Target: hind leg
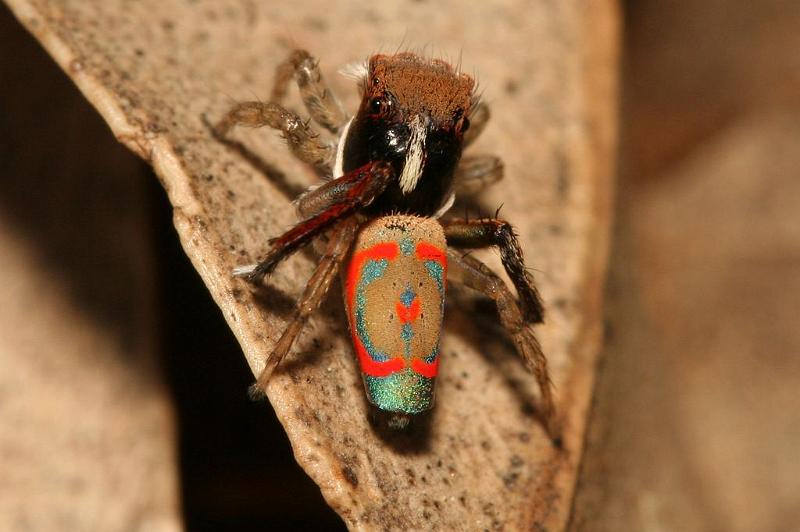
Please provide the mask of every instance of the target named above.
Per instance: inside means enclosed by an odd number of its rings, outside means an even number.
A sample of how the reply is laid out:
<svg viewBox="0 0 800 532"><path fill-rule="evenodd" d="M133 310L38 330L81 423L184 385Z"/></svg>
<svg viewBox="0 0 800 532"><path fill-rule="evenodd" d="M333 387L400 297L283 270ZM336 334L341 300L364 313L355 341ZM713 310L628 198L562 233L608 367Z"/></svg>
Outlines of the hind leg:
<svg viewBox="0 0 800 532"><path fill-rule="evenodd" d="M541 418L547 432L554 444L560 445L560 430L557 423L552 388L547 366L547 360L537 339L513 295L503 281L483 263L472 257L463 255L457 251L448 249L448 280L454 281L483 293L495 302L502 325L511 337L519 354L536 378L541 394Z"/></svg>

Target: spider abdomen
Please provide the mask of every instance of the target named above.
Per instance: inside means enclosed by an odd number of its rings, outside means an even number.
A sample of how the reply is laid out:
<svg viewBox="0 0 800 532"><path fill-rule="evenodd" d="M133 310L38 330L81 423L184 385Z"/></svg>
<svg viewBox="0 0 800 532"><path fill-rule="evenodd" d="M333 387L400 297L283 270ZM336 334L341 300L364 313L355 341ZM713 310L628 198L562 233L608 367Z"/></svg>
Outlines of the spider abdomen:
<svg viewBox="0 0 800 532"><path fill-rule="evenodd" d="M416 415L431 408L434 400L434 385L439 363L439 344L443 318L447 263L444 231L437 220L409 215L391 215L371 220L362 227L355 242L348 267L344 272L345 301L352 338L360 366L368 399L382 410Z"/></svg>

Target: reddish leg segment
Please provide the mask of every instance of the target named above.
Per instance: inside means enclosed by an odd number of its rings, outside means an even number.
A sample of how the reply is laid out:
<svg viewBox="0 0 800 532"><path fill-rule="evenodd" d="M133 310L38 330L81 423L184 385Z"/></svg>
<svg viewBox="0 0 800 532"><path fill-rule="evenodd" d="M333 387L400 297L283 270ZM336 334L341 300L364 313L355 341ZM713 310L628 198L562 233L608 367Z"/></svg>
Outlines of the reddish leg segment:
<svg viewBox="0 0 800 532"><path fill-rule="evenodd" d="M270 240L271 249L257 265L238 268L234 271L235 275L243 277L253 282L260 280L274 269L280 261L289 256L316 236L359 209L368 205L383 192L395 175L389 164L382 162L373 162L365 165L335 180L327 182L309 194L320 195L326 198L325 207L309 218L301 222L279 237Z"/></svg>
<svg viewBox="0 0 800 532"><path fill-rule="evenodd" d="M353 242L357 226L357 221L351 217L337 226L328 242L326 250L300 298L296 309L288 325L265 362L265 366L258 378L256 385L259 390L263 391L272 374L290 349L296 338L310 316L320 306Z"/></svg>

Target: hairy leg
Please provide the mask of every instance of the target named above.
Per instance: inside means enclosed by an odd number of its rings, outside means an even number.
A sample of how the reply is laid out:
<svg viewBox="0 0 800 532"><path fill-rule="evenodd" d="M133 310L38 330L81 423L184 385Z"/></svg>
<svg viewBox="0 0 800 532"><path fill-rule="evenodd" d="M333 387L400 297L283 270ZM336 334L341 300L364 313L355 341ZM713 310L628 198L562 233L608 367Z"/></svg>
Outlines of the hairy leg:
<svg viewBox="0 0 800 532"><path fill-rule="evenodd" d="M335 180L327 182L312 192L325 197L327 201L320 210L279 237L270 240L271 249L258 264L236 268L233 273L252 282L260 281L266 275L273 271L279 262L293 253L312 239L343 219L353 214L359 209L369 205L376 197L382 193L395 176L390 164L383 162L371 162Z"/></svg>
<svg viewBox="0 0 800 532"><path fill-rule="evenodd" d="M516 235L512 227L508 222L497 219L485 219L469 220L456 219L443 222L446 237L448 245L462 249L470 249L495 247L499 250L504 267L515 287L519 296L523 319L529 323L542 323L544 316L544 308L533 278L524 263L523 254Z"/></svg>
<svg viewBox="0 0 800 532"><path fill-rule="evenodd" d="M474 156L466 155L461 158L458 166L455 171L454 182L457 195L464 194L474 194L495 183L501 180L503 176L503 163L498 157L489 155L476 155Z"/></svg>
<svg viewBox="0 0 800 532"><path fill-rule="evenodd" d="M547 367L547 360L535 335L512 294L500 278L483 263L474 258L450 249L448 253L448 280L460 283L485 294L495 302L502 324L510 335L520 355L536 378L541 394L541 417L547 432L555 444L560 444L560 431L557 423L551 383Z"/></svg>
<svg viewBox="0 0 800 532"><path fill-rule="evenodd" d="M316 269L299 300L295 311L286 328L267 359L255 385L258 390L263 392L271 376L290 349L299 333L312 313L319 308L352 244L358 223L353 216L340 223L333 229L325 251Z"/></svg>
<svg viewBox="0 0 800 532"><path fill-rule="evenodd" d="M318 67L318 61L305 50L295 49L287 59L277 67L275 81L270 99L271 102L279 103L283 101L287 91L290 80L294 77L298 85L302 99L313 120L326 129L334 133L338 132L344 125L348 118L341 104L334 94L327 86Z"/></svg>
<svg viewBox="0 0 800 532"><path fill-rule="evenodd" d="M301 120L299 116L285 109L277 103L251 102L244 102L236 105L213 128L214 135L220 140L225 141L229 132L234 126L257 127L267 126L282 132L293 154L299 159L315 168L317 172L323 175L331 175L331 164L335 156L335 147L330 143L321 141L318 134L306 123Z"/></svg>
<svg viewBox="0 0 800 532"><path fill-rule="evenodd" d="M464 133L463 146L465 148L472 144L480 135L486 126L490 117L489 105L483 102L479 102L474 110L469 114L470 125L469 129Z"/></svg>

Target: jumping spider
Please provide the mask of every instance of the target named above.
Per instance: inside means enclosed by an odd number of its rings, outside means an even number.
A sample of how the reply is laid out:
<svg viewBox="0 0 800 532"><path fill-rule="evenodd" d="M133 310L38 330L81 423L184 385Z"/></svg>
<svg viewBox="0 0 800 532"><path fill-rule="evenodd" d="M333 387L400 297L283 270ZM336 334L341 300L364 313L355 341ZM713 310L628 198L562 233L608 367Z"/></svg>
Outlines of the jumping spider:
<svg viewBox="0 0 800 532"><path fill-rule="evenodd" d="M508 222L495 218L475 219L441 218L452 205L456 193L476 191L502 178L502 162L491 156L461 158L462 149L474 142L489 118L488 106L478 101L473 78L442 61L406 52L392 55L375 55L355 73L361 84L362 100L356 115L350 119L323 80L315 59L307 51L297 50L280 66L270 102L240 102L213 129L223 140L233 126L270 127L281 131L294 155L328 179L302 194L295 202L302 221L283 234L270 240L270 249L258 264L236 268L234 274L255 283L261 281L285 258L320 235L327 235L325 250L302 295L294 315L267 360L256 386L263 389L312 312L318 308L343 262L348 261L342 275L349 324L369 401L395 417L397 426L405 424L411 416L432 408L434 379L437 373L446 280L455 280L490 297L496 304L501 322L510 335L518 351L535 376L541 391L541 416L551 438L558 439L554 406L545 357L530 325L543 322L543 306L532 277L525 266L516 235ZM339 136L338 146L325 144L311 126L280 104L292 77L297 82L305 106L316 123ZM515 298L501 279L484 264L460 250L495 247L520 299Z"/></svg>

